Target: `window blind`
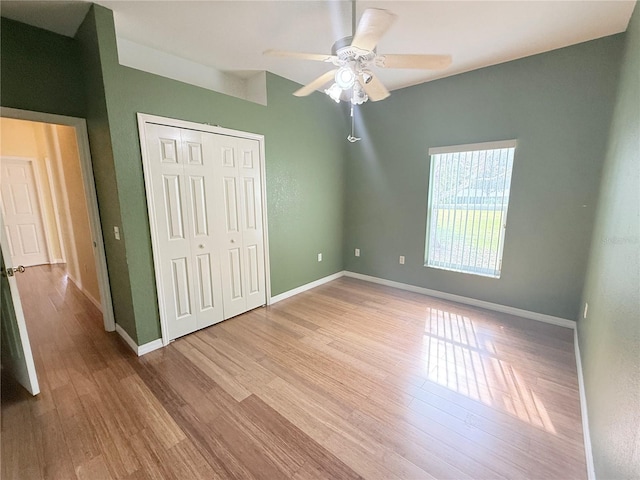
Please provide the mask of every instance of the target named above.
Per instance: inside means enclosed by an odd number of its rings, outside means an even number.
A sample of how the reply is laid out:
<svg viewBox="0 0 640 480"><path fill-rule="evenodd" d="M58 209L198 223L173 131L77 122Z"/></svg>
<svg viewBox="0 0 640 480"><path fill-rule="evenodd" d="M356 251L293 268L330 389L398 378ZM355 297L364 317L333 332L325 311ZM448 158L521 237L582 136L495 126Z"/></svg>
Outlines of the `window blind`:
<svg viewBox="0 0 640 480"><path fill-rule="evenodd" d="M515 148L515 141L499 142L430 149L431 164L425 266L499 278L502 264L502 256Z"/></svg>

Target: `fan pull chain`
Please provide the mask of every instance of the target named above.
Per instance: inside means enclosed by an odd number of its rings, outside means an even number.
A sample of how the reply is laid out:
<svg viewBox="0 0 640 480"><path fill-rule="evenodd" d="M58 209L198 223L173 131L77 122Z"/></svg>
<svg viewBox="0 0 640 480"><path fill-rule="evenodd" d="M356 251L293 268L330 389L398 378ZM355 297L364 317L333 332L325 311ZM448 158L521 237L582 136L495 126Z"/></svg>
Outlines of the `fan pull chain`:
<svg viewBox="0 0 640 480"><path fill-rule="evenodd" d="M350 113L351 119L351 133L347 138L349 142L354 143L360 140L362 139L359 137L355 137L355 131L354 133L355 128L354 107L355 106L351 105Z"/></svg>

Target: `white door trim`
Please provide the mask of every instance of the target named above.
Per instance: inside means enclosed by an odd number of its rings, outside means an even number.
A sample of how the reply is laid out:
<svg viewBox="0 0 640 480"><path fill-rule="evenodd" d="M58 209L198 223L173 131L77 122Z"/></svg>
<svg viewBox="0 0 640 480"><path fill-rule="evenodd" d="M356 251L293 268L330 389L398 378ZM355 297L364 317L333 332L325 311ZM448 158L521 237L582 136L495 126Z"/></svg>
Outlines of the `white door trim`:
<svg viewBox="0 0 640 480"><path fill-rule="evenodd" d="M54 167L58 177L61 190L67 193L67 186L62 163L63 162L61 150L58 136L55 130L55 125L47 125L50 146L53 150L53 155L55 160ZM75 246L76 242L75 235L72 224L72 218L68 194L62 195L62 203L66 220L66 234L68 235L70 243ZM67 274L74 284L89 297L79 281L80 272L71 270L67 267ZM69 252L75 266L79 268L80 266L78 261L77 248L72 248Z"/></svg>
<svg viewBox="0 0 640 480"><path fill-rule="evenodd" d="M2 156L0 159L0 164L1 164L7 161L12 162L23 162L29 164L33 177L40 216L44 245L46 253L47 261L49 264L53 263L51 243L51 241L48 230L50 223L49 218L44 207L43 196L42 194L43 190L40 178L40 173L37 162L37 159L32 157L8 156Z"/></svg>
<svg viewBox="0 0 640 480"><path fill-rule="evenodd" d="M0 116L10 118L60 125L70 126L75 129L83 183L86 197L92 239L94 243L95 261L101 299L104 327L106 331L115 331L115 323L112 300L107 267L102 228L100 221L95 184L93 173L86 120L81 118L2 107L0 107Z"/></svg>
<svg viewBox="0 0 640 480"><path fill-rule="evenodd" d="M264 135L251 133L215 126L141 113L137 113L140 142L145 182L145 187L149 217L157 293L159 308L163 346L169 345L168 327L163 296L164 287L163 280L158 272L162 272L159 253L160 244L156 234L157 230L156 219L156 209L153 202L154 194L152 183L147 173L151 170L150 160L146 150L147 139L144 126L149 123L167 126L255 140L259 141L261 158L260 169L263 206L262 210L263 226L265 274L265 290L266 296L265 301L268 306L271 302L271 292L267 213L266 190Z"/></svg>
<svg viewBox="0 0 640 480"><path fill-rule="evenodd" d="M62 226L60 220L60 212L57 197L58 196L52 193L51 199L53 205L55 226L57 231L58 241L60 248L60 259L54 259L54 263L66 263L67 259L66 251L62 234ZM47 174L47 177L51 190L53 190L54 182L53 173L51 169L51 160L49 157L45 157L44 161Z"/></svg>

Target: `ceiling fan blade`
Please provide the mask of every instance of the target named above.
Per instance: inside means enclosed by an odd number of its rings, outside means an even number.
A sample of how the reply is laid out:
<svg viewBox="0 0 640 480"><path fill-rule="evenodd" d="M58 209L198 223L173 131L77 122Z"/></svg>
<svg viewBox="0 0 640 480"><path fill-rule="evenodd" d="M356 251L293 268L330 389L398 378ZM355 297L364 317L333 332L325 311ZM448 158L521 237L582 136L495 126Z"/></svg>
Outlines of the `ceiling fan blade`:
<svg viewBox="0 0 640 480"><path fill-rule="evenodd" d="M451 55L432 55L410 54L389 54L387 55L381 55L376 58L376 66L384 68L417 69L438 70L447 68L451 64L452 60Z"/></svg>
<svg viewBox="0 0 640 480"><path fill-rule="evenodd" d="M368 84L364 82L361 77L357 77L360 83L371 101L379 101L384 99L390 96L390 93L387 89L377 77L373 76Z"/></svg>
<svg viewBox="0 0 640 480"><path fill-rule="evenodd" d="M330 62L336 57L332 55L328 54L316 54L308 53L294 52L279 50L270 49L264 51L262 55L293 58L303 60L308 60L326 62Z"/></svg>
<svg viewBox="0 0 640 480"><path fill-rule="evenodd" d="M329 71L318 77L292 94L295 96L300 97L309 95L330 81L334 79L337 68Z"/></svg>
<svg viewBox="0 0 640 480"><path fill-rule="evenodd" d="M380 39L386 32L396 19L396 15L387 10L370 8L365 10L360 20L351 45L360 49L368 51L373 50Z"/></svg>

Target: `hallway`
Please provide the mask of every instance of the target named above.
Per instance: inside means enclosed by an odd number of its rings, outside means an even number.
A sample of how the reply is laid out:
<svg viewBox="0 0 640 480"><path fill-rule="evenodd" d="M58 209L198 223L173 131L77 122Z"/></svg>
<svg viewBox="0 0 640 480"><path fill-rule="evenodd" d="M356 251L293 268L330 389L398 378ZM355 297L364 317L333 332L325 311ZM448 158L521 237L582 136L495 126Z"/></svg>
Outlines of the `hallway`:
<svg viewBox="0 0 640 480"><path fill-rule="evenodd" d="M2 478L76 478L74 466L79 467L79 478L110 478L99 473L106 466L98 454L100 448L98 443L106 439L99 414L94 418L87 414L108 407L104 400L120 389L111 383L117 380L112 374L131 374L126 359L131 353L116 335L105 333L101 313L67 276L64 265L41 265L27 268L25 272L16 276L18 283L41 391L35 399L4 374L2 380ZM96 373L111 366L110 373L99 383Z"/></svg>

